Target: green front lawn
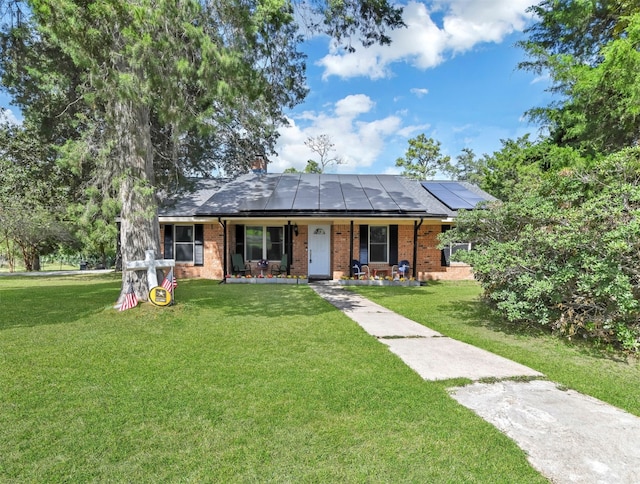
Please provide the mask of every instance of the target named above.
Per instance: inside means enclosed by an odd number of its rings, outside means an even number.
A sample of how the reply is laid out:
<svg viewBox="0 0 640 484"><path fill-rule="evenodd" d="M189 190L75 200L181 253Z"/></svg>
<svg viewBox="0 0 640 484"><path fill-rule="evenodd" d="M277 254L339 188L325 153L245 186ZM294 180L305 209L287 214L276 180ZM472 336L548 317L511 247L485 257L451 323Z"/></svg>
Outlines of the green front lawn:
<svg viewBox="0 0 640 484"><path fill-rule="evenodd" d="M640 362L637 358L598 350L580 341L569 341L557 338L534 328L525 328L502 323L491 315L479 301L481 290L477 283L466 282L433 282L418 288L398 288L356 287L357 292L384 306L443 334L495 353L533 368L545 374L547 378L562 385L592 396L640 416Z"/></svg>
<svg viewBox="0 0 640 484"><path fill-rule="evenodd" d="M118 275L50 278L0 277L0 482L183 482L545 482L513 442L448 396L445 383L424 382L386 348L307 287L280 285L220 285L212 281L179 281L176 306L162 309L144 305L122 313L111 309L119 290ZM452 300L441 309L452 318L454 313ZM420 296L429 297L430 288L418 288Z"/></svg>

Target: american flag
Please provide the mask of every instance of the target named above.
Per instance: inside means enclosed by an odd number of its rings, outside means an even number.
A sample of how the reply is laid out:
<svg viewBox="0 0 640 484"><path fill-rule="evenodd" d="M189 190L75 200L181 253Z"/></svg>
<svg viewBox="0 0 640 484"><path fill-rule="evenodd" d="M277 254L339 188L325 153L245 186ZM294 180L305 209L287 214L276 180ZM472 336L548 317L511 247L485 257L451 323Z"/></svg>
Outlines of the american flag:
<svg viewBox="0 0 640 484"><path fill-rule="evenodd" d="M123 311L134 307L138 305L138 300L131 284L129 284L128 290L122 303L120 307L119 311Z"/></svg>
<svg viewBox="0 0 640 484"><path fill-rule="evenodd" d="M173 271L173 267L164 279L161 285L162 287L168 291L173 291L174 288L177 287L177 281L175 277Z"/></svg>

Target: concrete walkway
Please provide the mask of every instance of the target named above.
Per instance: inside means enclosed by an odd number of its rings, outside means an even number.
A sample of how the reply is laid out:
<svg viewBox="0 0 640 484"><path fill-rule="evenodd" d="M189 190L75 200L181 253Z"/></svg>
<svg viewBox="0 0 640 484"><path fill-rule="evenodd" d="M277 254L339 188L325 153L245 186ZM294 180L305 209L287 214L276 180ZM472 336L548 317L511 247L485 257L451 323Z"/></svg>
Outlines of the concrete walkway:
<svg viewBox="0 0 640 484"><path fill-rule="evenodd" d="M327 284L312 284L312 288L322 297L341 310L371 335L377 338L425 380L445 380L455 378L467 378L474 381L471 385L449 389L451 396L508 435L525 451L532 466L554 483L640 484L640 419L608 404L574 391L561 389L539 372L494 354L444 336L422 325L418 324L339 286ZM503 380L492 383L482 383L477 380L489 378L506 379L516 377L536 377L530 381Z"/></svg>

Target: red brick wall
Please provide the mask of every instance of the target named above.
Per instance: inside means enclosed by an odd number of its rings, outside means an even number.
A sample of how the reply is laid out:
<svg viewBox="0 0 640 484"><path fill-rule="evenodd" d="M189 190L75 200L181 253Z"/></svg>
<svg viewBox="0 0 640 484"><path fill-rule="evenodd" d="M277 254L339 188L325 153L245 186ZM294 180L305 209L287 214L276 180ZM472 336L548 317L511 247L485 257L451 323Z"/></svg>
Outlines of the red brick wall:
<svg viewBox="0 0 640 484"><path fill-rule="evenodd" d="M462 264L450 266L443 266L441 259L441 250L437 248L439 242L437 238L438 234L442 231L441 225L429 224L424 223L420 228L418 234L417 269L417 279L422 280L458 280L473 279L473 275L470 266Z"/></svg>
<svg viewBox="0 0 640 484"><path fill-rule="evenodd" d="M293 234L293 255L291 263L291 274L299 276L300 275L308 275L308 259L307 255L308 247L308 226L298 224L298 235Z"/></svg>
<svg viewBox="0 0 640 484"><path fill-rule="evenodd" d="M447 267L441 265L441 252L437 247L438 243L437 236L441 231L441 225L423 223L418 232L418 241L416 272L418 280L448 280L473 279L470 266L458 265ZM226 272L223 268L223 232L219 223L206 223L204 227L204 266L178 263L175 270L176 278L198 278L221 279ZM337 224L332 226L331 259L332 276L335 280L350 274L350 224ZM291 263L291 275L306 275L308 271L308 226L298 224L298 235L293 235L293 255ZM413 264L413 243L414 225L398 225L398 260L408 260ZM228 223L228 264L230 264L230 254L235 251L235 225ZM359 225L354 223L353 248L353 258L359 260ZM387 264L370 264L370 269L385 270L390 275L391 267ZM164 236L164 225L161 223L161 241Z"/></svg>
<svg viewBox="0 0 640 484"><path fill-rule="evenodd" d="M204 235L204 265L200 266L196 266L192 263L176 263L174 272L177 279L186 278L196 278L219 279L223 278L223 231L219 224L215 223L203 223ZM164 224L160 224L160 232L161 241L164 240ZM164 244L161 244L161 251L164 251Z"/></svg>
<svg viewBox="0 0 640 484"><path fill-rule="evenodd" d="M441 230L441 225L431 225L423 224L418 231L418 245L416 266L418 279L424 279L423 274L429 272L440 272L446 270L441 265L441 251L437 248L438 242L437 237Z"/></svg>
<svg viewBox="0 0 640 484"><path fill-rule="evenodd" d="M439 242L437 238L442 229L440 224L423 224L418 230L418 244L416 256L416 278L420 280L441 279L473 279L469 266L457 266L449 267L441 265L441 250L437 248ZM413 253L414 225L398 225L398 261L407 260L413 265ZM360 225L354 225L354 258L359 260L359 241ZM346 269L334 266L334 279L349 274L349 261L345 260ZM380 263L372 263L368 265L371 270L386 270L389 276L391 268L388 264ZM346 258L348 259L348 240L344 241Z"/></svg>
<svg viewBox="0 0 640 484"><path fill-rule="evenodd" d="M339 279L344 272L348 273L350 261L349 260L349 250L350 228L350 224L336 224L331 227L331 261L332 279Z"/></svg>

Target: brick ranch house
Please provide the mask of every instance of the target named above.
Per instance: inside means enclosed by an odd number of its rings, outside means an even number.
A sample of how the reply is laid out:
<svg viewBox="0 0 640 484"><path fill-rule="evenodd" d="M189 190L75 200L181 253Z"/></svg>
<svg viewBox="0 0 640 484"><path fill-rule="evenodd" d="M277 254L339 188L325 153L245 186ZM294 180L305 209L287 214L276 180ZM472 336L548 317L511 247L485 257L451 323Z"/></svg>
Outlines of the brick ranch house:
<svg viewBox="0 0 640 484"><path fill-rule="evenodd" d="M193 191L163 201L159 213L163 257L176 259L176 277L220 279L233 272L232 254L238 254L251 266L253 275L260 274L256 261L263 259L278 265L287 254L287 273L321 279L339 279L352 273L351 261L356 260L381 274L390 274L392 266L404 260L410 262L410 275L419 280L450 279L472 279L471 267L449 261L450 254L457 250L468 250L470 244L462 243L444 250L438 249L437 235L454 225L458 209L473 209L479 201L495 200L489 194L466 182L439 181L421 182L394 175L284 174L269 174L257 171L225 183L218 180L198 180Z"/></svg>

